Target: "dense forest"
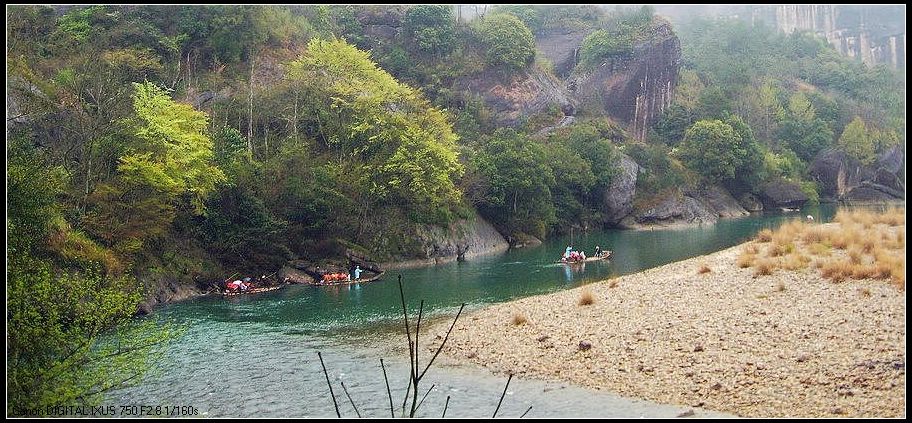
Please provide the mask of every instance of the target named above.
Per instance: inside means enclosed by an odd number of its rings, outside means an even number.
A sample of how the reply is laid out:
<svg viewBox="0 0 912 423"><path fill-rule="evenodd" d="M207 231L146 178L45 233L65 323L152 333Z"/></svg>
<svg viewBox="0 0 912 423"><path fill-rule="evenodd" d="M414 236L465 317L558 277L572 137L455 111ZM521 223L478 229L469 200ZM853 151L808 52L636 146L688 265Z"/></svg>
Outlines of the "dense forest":
<svg viewBox="0 0 912 423"><path fill-rule="evenodd" d="M423 228L450 226L465 220L486 219L509 241L542 238L580 228L619 226L603 206L627 159L636 162L633 210L646 210L669 196L710 185L722 187L737 198L758 194L766 184L795 184L811 203L826 197L809 168L818 155L834 150L866 166L905 141L905 81L902 73L883 67L870 68L840 56L825 41L808 33L783 34L774 28L735 21L699 20L674 30L649 7L609 10L593 6L498 6L472 21L459 20L451 6L12 6L7 8L8 403L26 407L94 400L99 393L139 374L152 353L175 329L130 321L138 303L166 285L206 285L233 272L270 273L292 260L333 263L352 251L381 262L420 257L424 247L415 237ZM554 101L524 109L506 119L477 87L514 86L520 81L559 85L562 79L584 81L604 64L630 61L658 40L679 37L682 56L670 102L639 137L611 112L583 100L570 106ZM558 28L584 32L574 64L566 70L544 57L536 44Z"/></svg>

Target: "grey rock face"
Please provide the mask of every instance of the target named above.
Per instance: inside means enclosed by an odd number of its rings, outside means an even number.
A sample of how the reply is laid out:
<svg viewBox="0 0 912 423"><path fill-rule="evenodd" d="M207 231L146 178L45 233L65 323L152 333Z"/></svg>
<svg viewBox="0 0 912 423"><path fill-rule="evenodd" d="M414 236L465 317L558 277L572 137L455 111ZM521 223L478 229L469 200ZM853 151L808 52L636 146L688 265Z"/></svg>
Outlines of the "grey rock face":
<svg viewBox="0 0 912 423"><path fill-rule="evenodd" d="M766 209L785 208L798 208L802 206L807 202L808 198L797 184L784 180L776 180L770 181L761 186L760 197Z"/></svg>
<svg viewBox="0 0 912 423"><path fill-rule="evenodd" d="M510 246L502 235L488 222L476 214L473 219L459 221L447 228L424 225L417 230L417 238L424 247L424 259L437 258L448 258L457 257L468 258L487 253L506 250Z"/></svg>
<svg viewBox="0 0 912 423"><path fill-rule="evenodd" d="M905 168L904 164L905 152L903 146L896 146L881 154L873 164L865 165L842 152L834 149L825 150L818 154L809 167L809 174L817 183L821 197L826 200L857 201L888 201L905 199Z"/></svg>
<svg viewBox="0 0 912 423"><path fill-rule="evenodd" d="M536 35L535 45L538 51L553 64L555 73L562 78L567 77L576 65L578 61L579 50L583 40L588 35L589 31L584 30L560 28L546 30Z"/></svg>
<svg viewBox="0 0 912 423"><path fill-rule="evenodd" d="M485 103L494 113L495 120L499 125L510 126L518 125L522 117L527 117L546 111L553 106L559 107L564 115L574 115L576 108L576 103L562 86L561 82L557 80L540 69L534 67L527 71L513 76L505 81L493 71L489 71L458 82L458 86L473 94L481 96Z"/></svg>
<svg viewBox="0 0 912 423"><path fill-rule="evenodd" d="M640 166L627 155L621 154L621 160L619 164L620 171L611 182L603 197L603 211L606 223L613 225L617 224L632 211L633 207L632 203L636 192L635 187Z"/></svg>
<svg viewBox="0 0 912 423"><path fill-rule="evenodd" d="M755 195L750 193L746 193L739 197L739 203L743 208L749 212L757 212L763 210L763 205L760 199Z"/></svg>

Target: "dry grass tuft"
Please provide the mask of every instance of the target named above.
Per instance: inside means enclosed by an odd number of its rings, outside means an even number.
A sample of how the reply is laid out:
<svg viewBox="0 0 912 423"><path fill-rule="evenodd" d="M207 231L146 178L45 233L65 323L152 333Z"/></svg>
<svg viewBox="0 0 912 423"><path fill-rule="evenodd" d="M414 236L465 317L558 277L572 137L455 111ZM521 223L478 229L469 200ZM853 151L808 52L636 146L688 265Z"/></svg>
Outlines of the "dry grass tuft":
<svg viewBox="0 0 912 423"><path fill-rule="evenodd" d="M775 257L784 256L793 253L795 250L795 244L786 239L782 238L774 238L767 254L771 257Z"/></svg>
<svg viewBox="0 0 912 423"><path fill-rule="evenodd" d="M748 243L742 251L743 253L750 254L757 254L761 251L758 245L754 243Z"/></svg>
<svg viewBox="0 0 912 423"><path fill-rule="evenodd" d="M520 312L514 312L511 320L513 325L521 325L525 324L529 321L528 320L524 314Z"/></svg>
<svg viewBox="0 0 912 423"><path fill-rule="evenodd" d="M807 244L819 243L826 239L830 236L830 231L823 227L818 225L814 225L807 228L803 234L802 239Z"/></svg>
<svg viewBox="0 0 912 423"><path fill-rule="evenodd" d="M595 298L592 292L588 290L586 290L582 292L582 293L579 300L579 305L582 306L590 305L595 303Z"/></svg>
<svg viewBox="0 0 912 423"><path fill-rule="evenodd" d="M742 268L746 268L751 267L754 263L756 259L756 255L747 253L748 252L744 252L737 258L737 263L738 267Z"/></svg>
<svg viewBox="0 0 912 423"><path fill-rule="evenodd" d="M885 224L889 226L900 226L905 224L905 209L903 208L894 207L887 210L886 212L879 216L878 222Z"/></svg>
<svg viewBox="0 0 912 423"><path fill-rule="evenodd" d="M862 264L863 256L863 250L853 245L848 251L848 256L852 264L858 265Z"/></svg>
<svg viewBox="0 0 912 423"><path fill-rule="evenodd" d="M875 266L865 265L855 265L852 270L852 279L869 279L873 278L877 274L877 270Z"/></svg>
<svg viewBox="0 0 912 423"><path fill-rule="evenodd" d="M773 235L773 231L770 229L763 229L758 233L757 237L757 241L760 242L768 242L772 240Z"/></svg>
<svg viewBox="0 0 912 423"><path fill-rule="evenodd" d="M773 270L775 267L775 262L771 260L767 259L760 259L755 261L755 271L754 276L771 275Z"/></svg>
<svg viewBox="0 0 912 423"><path fill-rule="evenodd" d="M863 297L870 297L873 295L872 294L869 288L865 287L859 289L859 294Z"/></svg>
<svg viewBox="0 0 912 423"><path fill-rule="evenodd" d="M619 283L615 280L611 280L609 283L609 288L615 288L618 284Z"/></svg>
<svg viewBox="0 0 912 423"><path fill-rule="evenodd" d="M705 264L701 264L700 268L698 270L698 274L703 274L710 273L711 271L711 269Z"/></svg>
<svg viewBox="0 0 912 423"><path fill-rule="evenodd" d="M782 259L779 263L780 267L787 270L794 270L803 269L807 267L811 260L810 258L803 254L799 253L792 253Z"/></svg>
<svg viewBox="0 0 912 423"><path fill-rule="evenodd" d="M852 263L841 260L833 260L825 263L821 269L821 273L823 277L833 280L833 282L840 282L852 275L854 266Z"/></svg>

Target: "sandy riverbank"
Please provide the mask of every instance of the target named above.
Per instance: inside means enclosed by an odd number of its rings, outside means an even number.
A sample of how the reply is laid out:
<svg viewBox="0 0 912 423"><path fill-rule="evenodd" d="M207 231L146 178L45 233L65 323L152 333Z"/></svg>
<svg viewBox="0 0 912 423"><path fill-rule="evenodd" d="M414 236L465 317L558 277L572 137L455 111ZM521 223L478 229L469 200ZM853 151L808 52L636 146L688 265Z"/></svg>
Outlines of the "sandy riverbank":
<svg viewBox="0 0 912 423"><path fill-rule="evenodd" d="M662 403L683 405L753 417L768 416L866 416L899 417L905 414L905 291L884 280L850 280L839 284L823 278L813 267L795 271L779 270L768 276L753 277L754 269L740 269L736 264L742 245L725 250L579 288L490 306L462 317L447 344L446 353L455 360L482 365L498 373L513 372L523 377L559 380ZM596 301L591 305L578 305L583 291L590 291ZM430 333L444 334L449 323L440 323ZM528 320L522 324L513 324L518 313ZM581 340L592 345L588 351L580 351ZM698 274L703 265L712 271Z"/></svg>

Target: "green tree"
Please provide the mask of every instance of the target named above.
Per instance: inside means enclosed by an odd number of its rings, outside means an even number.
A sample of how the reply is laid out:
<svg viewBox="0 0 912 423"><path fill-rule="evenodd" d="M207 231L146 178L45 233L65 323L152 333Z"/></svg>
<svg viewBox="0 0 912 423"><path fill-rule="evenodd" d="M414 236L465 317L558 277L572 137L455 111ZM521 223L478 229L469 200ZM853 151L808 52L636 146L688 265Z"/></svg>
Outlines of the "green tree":
<svg viewBox="0 0 912 423"><path fill-rule="evenodd" d="M699 119L722 119L734 110L730 98L719 86L712 86L703 90L699 97L696 112Z"/></svg>
<svg viewBox="0 0 912 423"><path fill-rule="evenodd" d="M876 158L874 142L869 135L865 122L859 117L855 117L845 128L838 141L838 146L850 156L865 164L872 164Z"/></svg>
<svg viewBox="0 0 912 423"><path fill-rule="evenodd" d="M523 70L533 61L535 54L534 37L529 28L518 18L508 13L498 13L483 18L478 27L480 37L486 48L487 61L489 65L497 67L501 66L510 71Z"/></svg>
<svg viewBox="0 0 912 423"><path fill-rule="evenodd" d="M151 369L168 341L180 333L174 327L157 325L153 322L137 323L129 320L141 298L141 292L135 279L129 277L107 278L94 271L56 273L48 263L25 254L16 254L9 259L7 294L7 364L8 414L17 416L26 408L43 410L52 405L98 405L105 392L135 381Z"/></svg>
<svg viewBox="0 0 912 423"><path fill-rule="evenodd" d="M403 18L403 29L409 38L417 47L420 51L439 54L450 52L454 48L455 32L455 24L451 7L444 5L418 5L408 9Z"/></svg>
<svg viewBox="0 0 912 423"><path fill-rule="evenodd" d="M736 176L729 182L729 188L735 191L740 191L749 190L757 186L761 181L762 172L763 154L760 146L754 136L751 128L740 116L732 115L725 119L724 123L731 126L740 139L735 151L738 155L738 165L736 169Z"/></svg>
<svg viewBox="0 0 912 423"><path fill-rule="evenodd" d="M481 212L497 222L504 222L509 231L520 231L541 237L545 235L545 230L556 218L551 195L551 188L556 183L553 171L546 161L547 156L543 147L511 129L499 128L484 144L482 150L477 153L472 162L472 167L487 180L488 191L480 205Z"/></svg>
<svg viewBox="0 0 912 423"><path fill-rule="evenodd" d="M824 120L818 117L816 109L805 94L799 92L790 97L788 108L782 121L779 125L778 134L781 140L804 161L810 161L821 150L831 144L834 136L832 129Z"/></svg>
<svg viewBox="0 0 912 423"><path fill-rule="evenodd" d="M445 221L452 218L446 214L460 202L461 196L454 183L464 169L458 161L455 145L457 138L444 112L430 105L417 91L400 83L370 60L370 55L341 40L314 39L309 43L307 53L290 64L289 78L307 82L308 93L316 108L310 127L317 129L312 135L323 142L358 179L356 186L366 194L366 201L362 203L364 213L370 206L382 203L409 206L425 219Z"/></svg>
<svg viewBox="0 0 912 423"><path fill-rule="evenodd" d="M696 117L692 111L676 104L674 104L665 110L660 118L655 125L655 130L651 132L663 143L670 146L675 146L683 140L686 130L695 122Z"/></svg>
<svg viewBox="0 0 912 423"><path fill-rule="evenodd" d="M121 158L118 168L124 183L150 187L156 191L175 197L187 195L196 213L203 213L205 199L225 177L223 172L213 164L213 142L207 134L208 117L204 112L196 111L189 105L174 102L163 89L151 83L135 84L134 109L136 114L133 124L137 142L131 152Z"/></svg>
<svg viewBox="0 0 912 423"><path fill-rule="evenodd" d="M678 148L678 153L683 162L690 168L697 172L711 183L723 182L735 178L737 169L742 165L742 161L745 154L741 146L742 141L741 136L730 125L719 120L700 120L687 130L684 140Z"/></svg>
<svg viewBox="0 0 912 423"><path fill-rule="evenodd" d="M552 199L558 219L558 223L572 224L581 221L586 217L587 209L587 203L591 191L596 184L596 178L592 170L592 166L589 161L585 159L573 148L569 145L564 143L551 143L546 146L544 159L549 163L553 173L555 182L551 189Z"/></svg>
<svg viewBox="0 0 912 423"><path fill-rule="evenodd" d="M611 32L599 29L586 36L581 45L580 56L580 61L581 65L591 67L596 66L605 59L630 53L632 50L635 42L631 34L627 32Z"/></svg>

